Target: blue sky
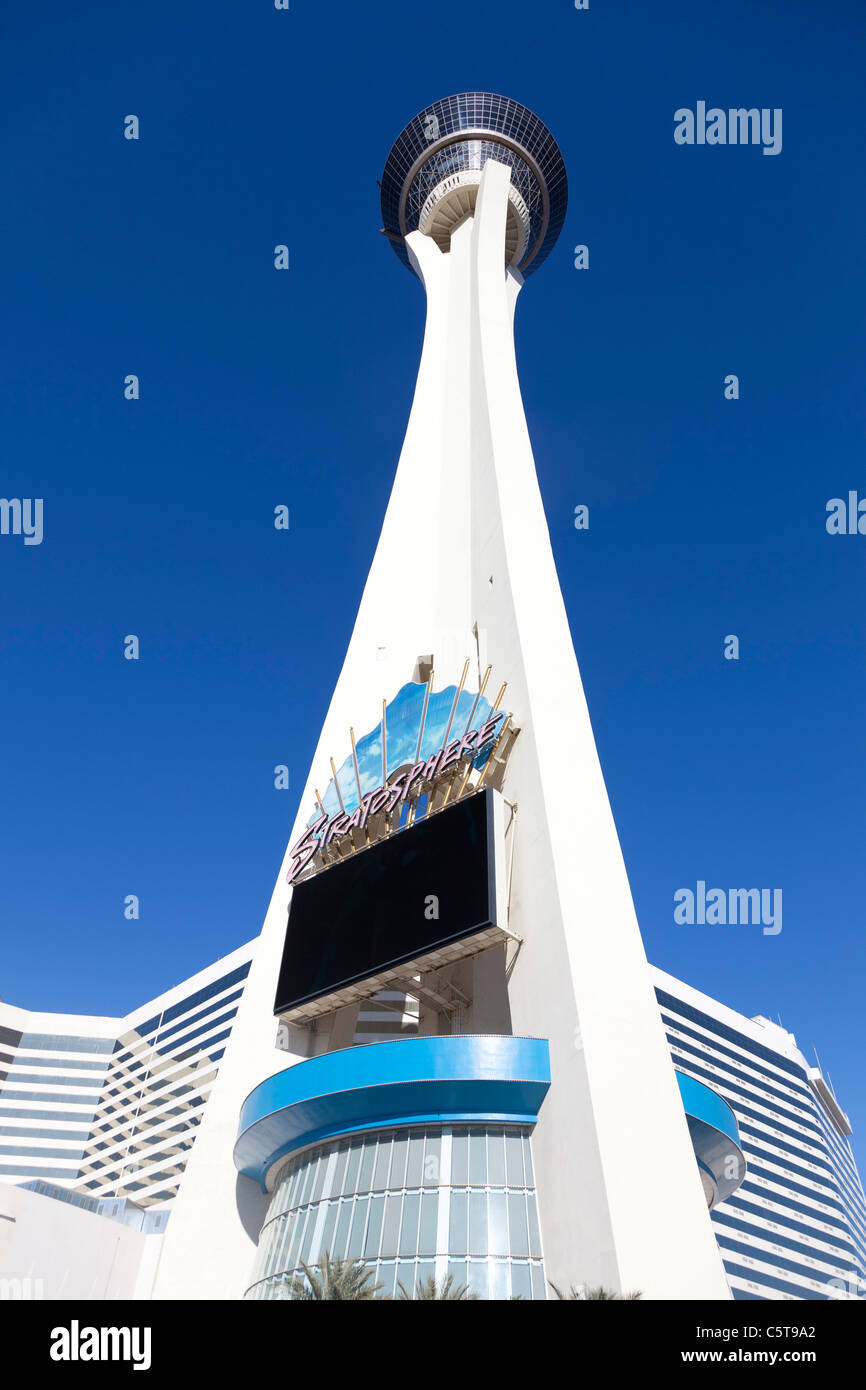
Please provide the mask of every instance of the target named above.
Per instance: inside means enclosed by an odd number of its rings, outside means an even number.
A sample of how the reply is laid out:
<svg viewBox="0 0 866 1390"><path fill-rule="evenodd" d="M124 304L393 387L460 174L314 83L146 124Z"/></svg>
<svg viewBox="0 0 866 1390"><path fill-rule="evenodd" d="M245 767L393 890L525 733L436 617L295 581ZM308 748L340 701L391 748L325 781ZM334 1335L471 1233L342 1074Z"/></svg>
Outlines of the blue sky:
<svg viewBox="0 0 866 1390"><path fill-rule="evenodd" d="M826 534L826 500L865 488L863 347L862 10L853 0L818 9L802 0L646 3L439 3L435 5L273 3L49 3L4 13L2 278L2 496L45 498L43 545L0 535L2 816L0 997L28 1008L121 1013L258 933L374 549L408 415L423 326L423 292L380 238L377 178L400 127L434 98L476 86L506 93L535 109L558 137L570 176L570 209L558 246L522 296L517 317L519 368L551 535L609 790L650 959L747 1014L779 1015L807 1053L815 1043L843 1104L866 1133L866 1086L862 1073L865 537ZM675 145L673 111L697 104L783 108L783 151ZM714 886L782 888L784 930L675 925L673 893L702 879ZM123 400L126 373L141 376L141 400ZM141 637L141 660L122 659L125 634ZM290 245L291 270L274 271L275 244ZM740 636L740 661L722 659L727 633ZM290 531L273 530L273 507L290 507ZM126 114L140 116L141 139L122 139ZM590 246L590 270L573 269L575 244ZM740 400L723 399L726 374L739 375ZM290 790L273 788L277 763L290 767ZM590 506L589 531L572 526L578 503ZM122 915L128 893L140 896L140 920Z"/></svg>

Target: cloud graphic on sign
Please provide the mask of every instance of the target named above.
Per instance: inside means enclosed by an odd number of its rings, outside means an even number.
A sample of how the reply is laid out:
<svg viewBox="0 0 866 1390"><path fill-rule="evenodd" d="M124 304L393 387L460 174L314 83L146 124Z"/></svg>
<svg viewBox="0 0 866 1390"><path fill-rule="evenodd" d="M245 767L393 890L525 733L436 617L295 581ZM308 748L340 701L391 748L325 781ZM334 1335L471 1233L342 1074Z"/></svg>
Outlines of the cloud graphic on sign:
<svg viewBox="0 0 866 1390"><path fill-rule="evenodd" d="M424 706L427 684L410 682L404 685L385 709L384 723L387 755L387 776L383 776L383 721L356 742L358 779L351 752L336 772L344 809L349 813L359 805L358 780L360 780L361 797L380 786L399 769L431 756L444 744L447 730L449 740L460 736L470 728L481 728L490 718L493 708L485 696L462 690L455 706L456 686L452 685L430 693L425 719ZM340 812L340 800L332 777L323 795L323 809L329 818ZM489 758L492 745L488 744L472 762L479 770ZM311 825L321 816L318 806L306 824ZM423 733L419 752L418 741L423 719Z"/></svg>

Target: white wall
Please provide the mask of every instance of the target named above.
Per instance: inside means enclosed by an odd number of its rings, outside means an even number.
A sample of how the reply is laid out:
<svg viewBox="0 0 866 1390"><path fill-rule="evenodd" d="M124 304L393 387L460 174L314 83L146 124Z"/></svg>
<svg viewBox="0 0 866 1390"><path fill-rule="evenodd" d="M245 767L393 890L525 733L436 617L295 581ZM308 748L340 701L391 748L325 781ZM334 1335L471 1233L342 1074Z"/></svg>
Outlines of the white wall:
<svg viewBox="0 0 866 1390"><path fill-rule="evenodd" d="M156 1262L163 1235L145 1235L101 1216L20 1187L0 1187L0 1298L31 1297L50 1299L113 1300L150 1298Z"/></svg>

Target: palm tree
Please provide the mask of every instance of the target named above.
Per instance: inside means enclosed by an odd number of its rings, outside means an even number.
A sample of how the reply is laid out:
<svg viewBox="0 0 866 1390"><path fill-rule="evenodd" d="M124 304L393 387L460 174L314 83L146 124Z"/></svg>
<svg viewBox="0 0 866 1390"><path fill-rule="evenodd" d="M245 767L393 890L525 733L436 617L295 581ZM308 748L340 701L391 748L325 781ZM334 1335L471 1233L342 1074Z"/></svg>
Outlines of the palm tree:
<svg viewBox="0 0 866 1390"><path fill-rule="evenodd" d="M305 1301L369 1301L375 1299L382 1284L372 1283L373 1275L363 1261L355 1259L331 1258L328 1252L324 1252L318 1265L311 1268L302 1261L303 1277L299 1275L284 1276L280 1282L285 1290L283 1297L290 1300Z"/></svg>
<svg viewBox="0 0 866 1390"><path fill-rule="evenodd" d="M467 1286L455 1283L452 1275L448 1274L439 1285L433 1276L417 1282L414 1295L414 1300L465 1301L477 1299L477 1295L469 1290ZM402 1282L398 1281L398 1301L413 1300L413 1294L407 1290Z"/></svg>
<svg viewBox="0 0 866 1390"><path fill-rule="evenodd" d="M553 1282L549 1281L558 1299L563 1300L592 1301L637 1301L642 1299L642 1292L634 1291L627 1293L620 1293L602 1286L583 1286L578 1289L572 1285L568 1293L563 1293Z"/></svg>

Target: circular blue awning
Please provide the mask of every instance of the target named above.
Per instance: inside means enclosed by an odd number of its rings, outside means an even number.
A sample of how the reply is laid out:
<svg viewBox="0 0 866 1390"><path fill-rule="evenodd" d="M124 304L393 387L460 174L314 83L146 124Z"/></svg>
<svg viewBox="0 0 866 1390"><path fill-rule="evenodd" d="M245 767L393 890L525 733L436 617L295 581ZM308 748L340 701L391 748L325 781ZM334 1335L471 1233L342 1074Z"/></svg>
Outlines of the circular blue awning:
<svg viewBox="0 0 866 1390"><path fill-rule="evenodd" d="M733 1110L713 1089L677 1070L676 1075L694 1149L703 1178L709 1206L714 1207L731 1195L743 1182L746 1170L746 1160L740 1144L738 1126Z"/></svg>
<svg viewBox="0 0 866 1390"><path fill-rule="evenodd" d="M483 1035L405 1038L335 1051L289 1066L255 1087L243 1105L234 1152L235 1167L267 1189L269 1175L277 1162L295 1150L342 1134L386 1126L423 1123L482 1122L533 1125L550 1083L549 1049L546 1039Z"/></svg>

